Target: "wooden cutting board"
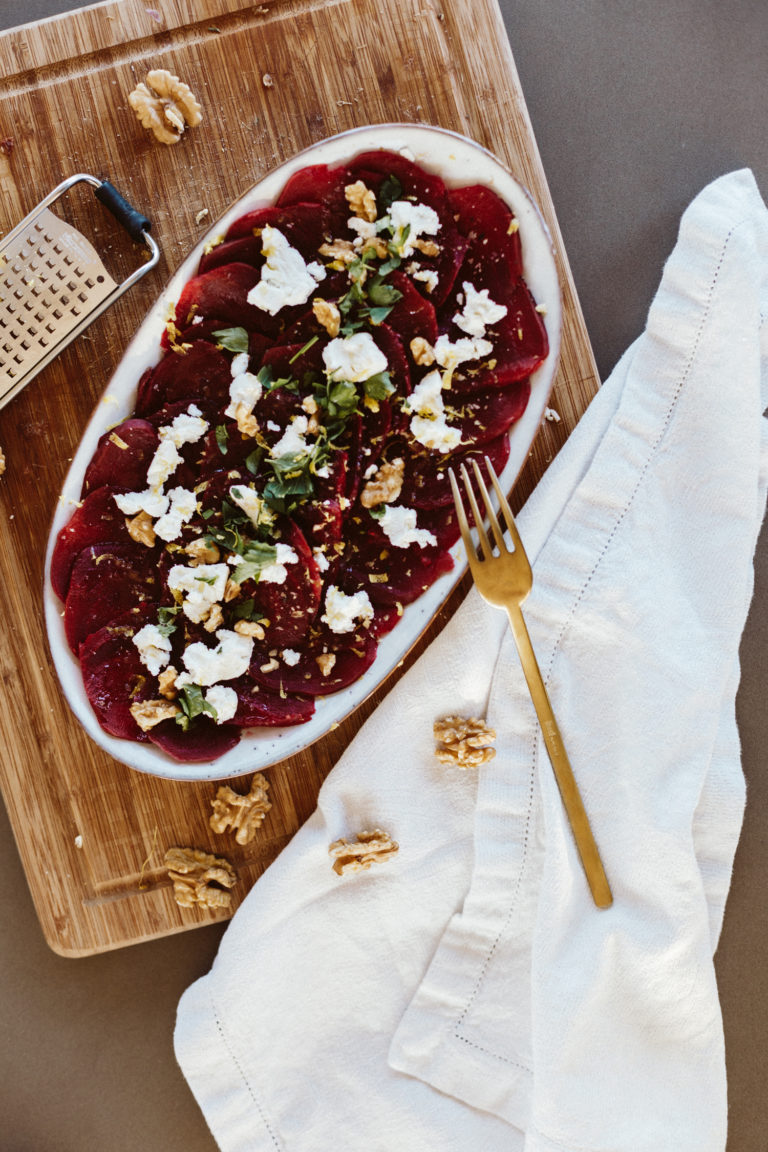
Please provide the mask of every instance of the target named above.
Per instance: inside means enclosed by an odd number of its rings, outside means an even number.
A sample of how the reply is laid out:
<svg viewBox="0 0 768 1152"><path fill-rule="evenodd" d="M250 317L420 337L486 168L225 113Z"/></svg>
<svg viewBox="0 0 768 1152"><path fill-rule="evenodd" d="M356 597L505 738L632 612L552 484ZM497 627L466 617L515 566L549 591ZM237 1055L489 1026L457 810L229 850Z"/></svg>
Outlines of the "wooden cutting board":
<svg viewBox="0 0 768 1152"><path fill-rule="evenodd" d="M161 862L170 845L194 846L227 856L239 873L232 910L309 814L324 776L388 689L382 689L345 723L307 751L268 771L273 806L255 842L240 849L231 837L215 837L207 824L215 785L182 784L146 777L110 759L91 742L69 712L53 670L44 634L41 591L47 533L64 475L87 420L147 308L204 229L269 169L321 138L366 123L404 121L438 125L467 134L497 154L532 192L544 213L558 248L566 317L561 365L552 402L562 421L545 422L514 495L520 505L596 391L597 374L502 20L494 0L270 0L250 7L237 0L118 0L0 34L0 203L0 233L6 232L64 177L82 171L109 178L134 205L150 215L164 259L0 413L0 441L8 463L0 487L2 644L0 648L0 780L36 909L48 943L63 956L85 955L209 923L228 914L178 908ZM155 67L167 68L190 84L204 108L204 123L171 147L160 145L139 126L127 102L128 92ZM117 259L141 258L141 248L124 254L97 210L75 208ZM402 674L459 604L464 584L396 675Z"/></svg>

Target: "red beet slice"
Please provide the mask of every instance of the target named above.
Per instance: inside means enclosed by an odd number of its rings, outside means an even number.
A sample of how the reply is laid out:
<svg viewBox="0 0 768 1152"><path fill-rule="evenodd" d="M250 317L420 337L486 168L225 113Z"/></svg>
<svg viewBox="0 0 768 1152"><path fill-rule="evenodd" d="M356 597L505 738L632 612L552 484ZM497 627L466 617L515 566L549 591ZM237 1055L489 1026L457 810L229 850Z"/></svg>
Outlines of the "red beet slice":
<svg viewBox="0 0 768 1152"><path fill-rule="evenodd" d="M190 721L188 728L185 730L173 720L164 721L149 730L147 734L150 741L180 763L195 763L212 762L237 746L240 740L240 729L232 724L217 725L210 717L199 716Z"/></svg>
<svg viewBox="0 0 768 1152"><path fill-rule="evenodd" d="M118 486L130 490L143 490L146 486L146 474L159 441L156 429L148 421L132 417L106 433L100 438L94 454L86 470L82 490L83 496L104 485Z"/></svg>
<svg viewBox="0 0 768 1152"><path fill-rule="evenodd" d="M462 463L466 464L471 478L473 474L472 460L477 460L485 479L489 480L484 458L488 456L497 474L501 473L508 459L510 450L509 437L504 434L477 447L459 448L447 459L431 452L406 458L406 469L400 503L422 509L443 508L454 504L448 473L449 466L457 472Z"/></svg>
<svg viewBox="0 0 768 1152"><path fill-rule="evenodd" d="M203 401L209 401L218 406L228 404L231 379L230 361L227 356L207 340L196 340L186 353L170 352L153 368L142 376L137 397L136 412L145 417L153 414L165 405L183 400L190 404L196 397Z"/></svg>
<svg viewBox="0 0 768 1152"><path fill-rule="evenodd" d="M526 379L504 387L458 395L453 402L450 391L444 393L448 419L451 424L460 428L462 447L466 448L482 445L506 432L510 427L525 412L530 394L530 381Z"/></svg>
<svg viewBox="0 0 768 1152"><path fill-rule="evenodd" d="M494 288L486 278L484 286L489 286L490 299L508 308L507 316L487 328L487 339L494 345L489 361L494 367L479 367L471 364L462 365L453 373L452 388L457 392L466 392L507 385L527 377L539 366L548 353L548 338L542 315L536 311L536 303L525 282L521 279L511 287L499 284ZM451 339L464 335L454 326Z"/></svg>
<svg viewBox="0 0 768 1152"><path fill-rule="evenodd" d="M310 202L321 202L326 212L325 226L332 236L336 235L351 213L344 194L344 187L351 182L346 166L342 165L331 168L326 164L308 166L295 173L287 182L276 202L276 207L283 208L289 205L296 206Z"/></svg>
<svg viewBox="0 0 768 1152"><path fill-rule="evenodd" d="M269 657L267 647L263 646L254 652L250 674L256 682L271 688L275 693L280 691L304 693L311 696L326 695L339 691L357 680L372 664L375 659L378 646L377 639L363 628L351 634L336 635L326 628L316 629L298 648L299 659L292 667L278 657L276 670L270 668L275 661ZM323 675L318 659L332 654L334 658L327 674Z"/></svg>
<svg viewBox="0 0 768 1152"><path fill-rule="evenodd" d="M339 585L348 593L364 587L372 604L387 606L410 603L418 597L442 574L452 569L454 563L446 550L438 545L410 545L405 548L395 547L370 517L370 527L364 522L359 535L347 542L348 547L339 570Z"/></svg>
<svg viewBox="0 0 768 1152"><path fill-rule="evenodd" d="M251 211L238 218L226 232L225 243L244 238L260 240L255 234L255 230L260 230L268 225L279 230L293 247L297 249L308 263L318 259L318 248L323 244L328 225L326 208L323 204L316 202L294 204L289 207L272 206Z"/></svg>
<svg viewBox="0 0 768 1152"><path fill-rule="evenodd" d="M437 340L438 328L435 309L432 303L421 295L409 277L399 270L394 270L386 279L386 283L399 291L402 295L392 309L387 318L387 324L397 333L406 349L410 348L411 341L416 337L421 337L432 344Z"/></svg>
<svg viewBox="0 0 768 1152"><path fill-rule="evenodd" d="M274 691L256 684L250 676L243 676L228 684L238 693L238 708L232 723L241 728L294 726L305 722L311 718L315 710L314 699L308 696L287 692Z"/></svg>
<svg viewBox="0 0 768 1152"><path fill-rule="evenodd" d="M125 517L114 501L114 494L125 490L104 485L89 494L75 511L67 524L60 530L52 553L50 574L53 590L62 601L66 599L72 568L79 553L90 545L102 542L130 543L131 539L125 525Z"/></svg>
<svg viewBox="0 0 768 1152"><path fill-rule="evenodd" d="M102 728L113 736L145 742L147 738L130 714L130 705L136 701L153 697L154 682L141 662L138 651L131 638L147 623L156 621L156 605L145 605L130 611L88 636L80 648L80 663L86 695Z"/></svg>
<svg viewBox="0 0 768 1152"><path fill-rule="evenodd" d="M65 608L65 632L72 651L76 654L86 637L135 606L159 599L160 591L157 584L156 553L138 544L119 544L103 543L89 546L79 553L73 566Z"/></svg>
<svg viewBox="0 0 768 1152"><path fill-rule="evenodd" d="M261 332L267 335L275 335L280 329L280 320L255 306L247 303L247 295L260 279L260 273L249 264L236 262L219 267L195 277L186 284L176 306L176 323L180 328L190 324L194 316L217 319L223 328L231 326L241 326Z"/></svg>
<svg viewBox="0 0 768 1152"><path fill-rule="evenodd" d="M256 606L270 622L267 632L270 647L290 645L300 640L306 633L317 612L320 601L322 581L316 561L306 540L298 525L288 520L283 520L280 540L294 549L298 556L298 561L287 565L287 576L283 584L260 581L253 585L249 581L247 585L248 595L252 593Z"/></svg>
<svg viewBox="0 0 768 1152"><path fill-rule="evenodd" d="M451 190L448 194L449 203L456 219L457 227L470 241L461 271L461 278L468 279L474 283L476 278L483 281L491 267L503 281L515 283L522 274L522 259L520 239L513 213L506 203L490 188L480 185L473 185Z"/></svg>

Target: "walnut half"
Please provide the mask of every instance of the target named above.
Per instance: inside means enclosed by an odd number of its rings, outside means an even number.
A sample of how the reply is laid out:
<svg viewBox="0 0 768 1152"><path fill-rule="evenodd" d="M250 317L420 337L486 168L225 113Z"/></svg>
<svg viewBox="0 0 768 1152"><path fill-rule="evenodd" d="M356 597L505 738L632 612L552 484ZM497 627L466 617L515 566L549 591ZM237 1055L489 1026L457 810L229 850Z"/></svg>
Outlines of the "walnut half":
<svg viewBox="0 0 768 1152"><path fill-rule="evenodd" d="M488 762L495 757L495 749L489 746L496 739L496 732L480 719L455 716L448 716L434 722L433 730L436 743L436 756L440 762L464 768L478 767Z"/></svg>
<svg viewBox="0 0 768 1152"><path fill-rule="evenodd" d="M177 143L187 126L195 127L202 121L202 111L189 86L165 69L155 69L147 74L146 83L141 83L128 95L128 102L135 112L142 126L152 131L158 141L168 145Z"/></svg>
<svg viewBox="0 0 768 1152"><path fill-rule="evenodd" d="M339 876L348 872L357 872L369 869L373 863L383 862L397 853L399 845L390 839L389 834L379 829L370 832L364 831L357 834L355 842L350 842L342 838L332 843L328 850L333 860L333 869Z"/></svg>
<svg viewBox="0 0 768 1152"><path fill-rule="evenodd" d="M229 862L199 849L172 847L165 853L164 864L173 883L174 899L179 906L187 908L199 905L213 909L230 907L231 899L230 889L235 885L237 877Z"/></svg>
<svg viewBox="0 0 768 1152"><path fill-rule="evenodd" d="M267 797L269 786L265 776L257 772L252 779L250 791L246 796L238 793L228 786L221 786L212 802L213 812L209 821L211 829L217 833L222 833L230 829L235 830L237 843L244 845L252 840L272 806Z"/></svg>

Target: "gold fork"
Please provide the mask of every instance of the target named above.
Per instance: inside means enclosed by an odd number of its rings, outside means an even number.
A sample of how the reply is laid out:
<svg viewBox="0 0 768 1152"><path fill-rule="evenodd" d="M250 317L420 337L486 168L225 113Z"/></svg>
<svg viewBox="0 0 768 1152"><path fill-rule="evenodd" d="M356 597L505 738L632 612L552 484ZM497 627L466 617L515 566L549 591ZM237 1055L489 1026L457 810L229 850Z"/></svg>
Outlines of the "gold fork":
<svg viewBox="0 0 768 1152"><path fill-rule="evenodd" d="M507 611L523 670L542 731L547 750L593 900L598 907L605 908L612 904L613 898L598 850L538 665L521 608L532 587L532 570L518 533L513 515L490 462L486 456L486 464L514 549L509 550L477 462L473 461L475 478L484 503L491 532L497 548L495 552L485 528L465 464L461 464L461 474L480 540L480 556L475 548L454 471L449 472L459 525L471 572L478 591L488 603Z"/></svg>

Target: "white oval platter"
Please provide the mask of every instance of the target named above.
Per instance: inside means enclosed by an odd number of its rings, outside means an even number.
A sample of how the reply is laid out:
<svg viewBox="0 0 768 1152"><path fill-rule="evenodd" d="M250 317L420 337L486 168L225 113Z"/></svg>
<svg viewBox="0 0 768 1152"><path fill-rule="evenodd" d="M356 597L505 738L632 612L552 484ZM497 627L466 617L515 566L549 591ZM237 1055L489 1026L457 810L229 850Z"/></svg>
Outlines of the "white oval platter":
<svg viewBox="0 0 768 1152"><path fill-rule="evenodd" d="M51 653L64 694L73 712L93 740L113 758L141 772L172 780L197 781L226 779L262 770L303 750L333 729L385 681L418 639L467 569L461 541L452 550L455 566L407 608L396 628L382 638L375 662L361 678L346 689L318 700L315 715L297 727L245 729L238 746L212 763L180 764L155 746L116 738L101 729L85 693L79 664L67 645L61 613L62 605L50 586L49 569L55 539L79 500L84 474L101 434L132 414L140 374L160 359L160 338L171 310L187 281L195 275L205 244L221 235L242 213L273 203L290 176L307 165L344 163L365 150L384 149L402 153L428 171L439 174L449 187L480 183L489 186L509 205L519 222L525 277L538 304L546 305L545 321L550 349L548 357L531 378L530 400L522 417L511 427L511 454L500 481L510 491L527 458L542 421L556 372L561 333L561 295L551 238L540 213L527 191L492 154L470 139L442 129L418 125L381 124L353 130L331 137L301 152L271 172L230 207L188 255L148 313L126 351L87 426L64 483L48 541L44 595L46 625Z"/></svg>

